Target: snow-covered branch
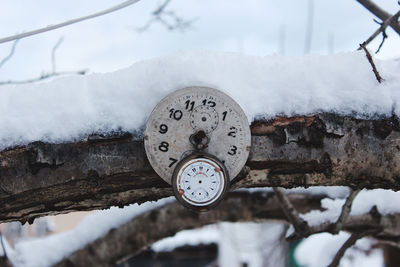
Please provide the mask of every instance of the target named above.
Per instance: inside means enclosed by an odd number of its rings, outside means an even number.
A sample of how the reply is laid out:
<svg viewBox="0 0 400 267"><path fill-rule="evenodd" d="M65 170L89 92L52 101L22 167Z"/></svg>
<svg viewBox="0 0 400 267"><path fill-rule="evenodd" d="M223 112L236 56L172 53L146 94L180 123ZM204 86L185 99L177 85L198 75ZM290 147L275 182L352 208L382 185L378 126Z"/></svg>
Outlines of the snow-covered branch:
<svg viewBox="0 0 400 267"><path fill-rule="evenodd" d="M190 229L225 221L236 222L256 221L260 222L271 220L285 222L286 217L273 193L259 192L247 192L243 191L230 194L218 207L206 213L195 213L184 208L179 204L174 202L159 206L142 213L117 228L110 231L92 242L85 243L83 247L62 259L57 266L85 265L107 266L113 264L117 261L136 254L142 249L150 246L155 242L166 237L171 236L184 229ZM342 229L351 233L355 233L351 239L342 246L333 262L339 262L345 250L359 238L365 236L371 236L383 242L387 242L385 234L398 228L398 214L383 216L381 220L377 220L369 214L364 214L359 216L352 215L343 225ZM300 194L289 194L288 197L299 212L304 213L314 210L324 210L320 205L320 201L323 195L316 196Z"/></svg>
<svg viewBox="0 0 400 267"><path fill-rule="evenodd" d="M23 147L6 150L0 153L0 221L29 221L39 216L79 210L89 210L109 207L114 205L123 206L132 203L140 203L172 195L171 187L156 175L147 161L142 140L129 134L125 134L99 138L92 137L86 142L55 144L35 142ZM290 188L296 187L344 185L354 188L386 188L396 190L400 190L400 166L397 159L399 143L400 129L397 119L363 120L331 114L317 114L319 115L285 118L254 122L252 126L252 148L249 159L242 173L233 182L232 189L272 186Z"/></svg>

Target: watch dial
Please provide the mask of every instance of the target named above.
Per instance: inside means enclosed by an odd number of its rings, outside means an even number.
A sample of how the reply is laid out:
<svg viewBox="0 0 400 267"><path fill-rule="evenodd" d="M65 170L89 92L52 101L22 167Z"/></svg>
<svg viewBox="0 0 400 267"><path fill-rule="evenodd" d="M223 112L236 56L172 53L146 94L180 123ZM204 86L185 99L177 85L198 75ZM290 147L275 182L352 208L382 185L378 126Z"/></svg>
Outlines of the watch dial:
<svg viewBox="0 0 400 267"><path fill-rule="evenodd" d="M191 159L179 165L174 177L173 185L178 199L191 206L202 207L209 206L220 200L220 198L226 190L226 186L228 186L228 180L224 172L224 168L215 161L211 159L201 157Z"/></svg>
<svg viewBox="0 0 400 267"><path fill-rule="evenodd" d="M145 133L145 145L146 153L151 164L159 176L169 183L171 183L172 174L179 161L193 152L194 148L189 139L191 135L203 130L209 139L209 144L203 151L216 157L224 164L232 180L241 171L247 159L250 148L251 138L249 124L243 111L235 101L225 94L215 89L203 87L188 87L172 93L159 102L152 112L147 123ZM202 191L197 191L198 198L204 197Z"/></svg>

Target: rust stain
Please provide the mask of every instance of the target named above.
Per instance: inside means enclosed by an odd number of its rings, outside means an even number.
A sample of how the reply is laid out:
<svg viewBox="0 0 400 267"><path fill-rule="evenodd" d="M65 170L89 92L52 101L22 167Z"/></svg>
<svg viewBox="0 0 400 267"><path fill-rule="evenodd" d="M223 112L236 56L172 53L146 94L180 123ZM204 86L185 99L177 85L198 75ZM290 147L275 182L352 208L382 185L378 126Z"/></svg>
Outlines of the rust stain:
<svg viewBox="0 0 400 267"><path fill-rule="evenodd" d="M269 121L261 121L253 122L251 126L250 125L251 131L252 135L263 135L270 134L274 132L277 126L281 127L290 125L294 123L300 123L307 127L311 125L317 117L317 116L312 115L314 116L305 116L283 117L277 117Z"/></svg>

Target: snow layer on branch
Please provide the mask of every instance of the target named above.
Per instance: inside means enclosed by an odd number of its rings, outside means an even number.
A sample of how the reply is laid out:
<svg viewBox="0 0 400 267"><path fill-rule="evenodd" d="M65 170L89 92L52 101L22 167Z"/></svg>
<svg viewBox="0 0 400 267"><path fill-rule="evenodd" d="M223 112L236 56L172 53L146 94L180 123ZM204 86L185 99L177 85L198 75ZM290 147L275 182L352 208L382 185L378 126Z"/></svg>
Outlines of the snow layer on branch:
<svg viewBox="0 0 400 267"><path fill-rule="evenodd" d="M25 266L34 266L38 267L45 266L51 266L59 262L65 257L82 248L89 243L105 235L112 229L116 228L138 216L146 212L160 207L175 200L175 198L171 197L152 202L147 202L141 205L136 204L121 208L113 207L107 210L99 211L84 218L80 224L75 229L48 237L22 241L16 244L14 250L9 253L10 259L14 266L20 267Z"/></svg>
<svg viewBox="0 0 400 267"><path fill-rule="evenodd" d="M330 56L309 55L300 57L287 57L275 55L259 57L230 53L198 51L180 53L167 57L135 63L129 68L110 73L58 78L46 83L2 86L0 90L0 149L11 146L25 144L32 141L63 142L87 138L87 134L117 130L134 131L142 127L154 106L170 92L184 87L196 85L213 87L222 90L232 97L242 106L250 121L258 116L269 117L281 115L307 114L320 111L330 111L342 114L356 113L360 116L388 115L394 107L396 113L400 114L397 104L400 99L400 61L390 60L386 61L376 60L377 67L385 81L379 85L363 52L342 53Z"/></svg>
<svg viewBox="0 0 400 267"><path fill-rule="evenodd" d="M350 234L341 231L338 235L332 235L328 233L321 233L310 236L300 243L296 250L295 255L298 261L302 266L315 267L328 266L331 262L337 252L346 240L349 238ZM362 238L356 242L356 244L347 250L340 262L340 266L343 267L359 266L368 267L384 266L383 257L383 251L379 248L373 248L375 242L367 238Z"/></svg>
<svg viewBox="0 0 400 267"><path fill-rule="evenodd" d="M363 189L356 197L353 202L350 215L360 215L368 213L375 205L378 211L381 215L385 215L397 213L400 213L400 206L397 204L400 203L400 192L395 192L390 190L378 189L371 190ZM308 222L310 226L315 226L325 222L329 222L333 223L336 222L341 212L342 207L345 202L345 199L337 199L325 198L321 200L321 207L325 209L325 211L313 210L305 214L302 214L301 217Z"/></svg>
<svg viewBox="0 0 400 267"><path fill-rule="evenodd" d="M193 246L206 245L214 243L218 243L220 240L220 235L219 231L218 226L214 224L215 225L208 225L197 229L185 230L181 231L177 233L173 236L165 238L154 243L151 247L151 249L157 252L170 251L174 250L176 248L187 245Z"/></svg>

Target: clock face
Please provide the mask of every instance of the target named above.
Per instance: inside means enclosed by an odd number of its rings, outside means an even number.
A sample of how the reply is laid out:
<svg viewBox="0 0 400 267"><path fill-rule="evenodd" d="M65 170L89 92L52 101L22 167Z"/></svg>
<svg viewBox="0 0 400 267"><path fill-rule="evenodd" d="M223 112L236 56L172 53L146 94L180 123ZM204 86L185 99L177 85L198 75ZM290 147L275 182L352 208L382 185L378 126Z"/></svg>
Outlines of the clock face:
<svg viewBox="0 0 400 267"><path fill-rule="evenodd" d="M189 138L200 131L204 132L208 140L208 144L202 151L216 157L223 163L232 179L241 171L247 159L250 148L251 138L249 124L243 111L235 101L225 94L215 89L204 87L189 87L173 92L159 102L152 112L147 123L145 133L145 149L150 163L159 176L171 184L171 177L177 165L182 159L196 151Z"/></svg>
<svg viewBox="0 0 400 267"><path fill-rule="evenodd" d="M218 202L226 191L229 185L229 180L226 173L226 170L221 163L211 157L199 156L197 157L189 157L188 159L184 159L177 167L173 175L172 182L173 188L178 199L180 201L185 205L191 207L208 207Z"/></svg>

